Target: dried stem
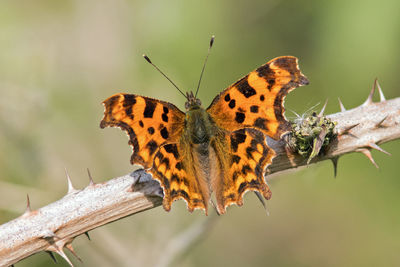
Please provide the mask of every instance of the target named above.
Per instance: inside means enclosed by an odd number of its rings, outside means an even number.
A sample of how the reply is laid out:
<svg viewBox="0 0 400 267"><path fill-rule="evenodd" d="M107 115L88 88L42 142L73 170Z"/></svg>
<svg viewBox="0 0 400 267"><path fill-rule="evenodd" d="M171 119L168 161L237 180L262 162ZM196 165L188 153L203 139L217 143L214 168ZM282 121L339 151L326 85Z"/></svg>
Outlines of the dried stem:
<svg viewBox="0 0 400 267"><path fill-rule="evenodd" d="M162 202L162 191L158 183L150 178L152 177L141 169L122 177L112 179L105 183L97 184L92 182L82 190L77 190L69 182L69 192L61 199L51 204L37 210L28 209L21 216L0 226L0 266L8 266L35 253L42 251L55 252L62 256L72 265L62 249L74 250L71 244L75 237L108 223L139 212L159 206ZM385 152L377 145L379 144L400 138L400 98L385 101L383 97L381 102L375 104L368 100L361 106L347 111L342 105L341 112L327 116L337 122L338 138L322 156L315 157L311 162L315 163L329 158L335 163L340 155L352 152L362 152L373 162L370 150L375 149ZM269 146L275 150L278 155L267 170L268 179L283 171L299 167L307 164L307 159L292 153L283 141L276 141L267 139Z"/></svg>

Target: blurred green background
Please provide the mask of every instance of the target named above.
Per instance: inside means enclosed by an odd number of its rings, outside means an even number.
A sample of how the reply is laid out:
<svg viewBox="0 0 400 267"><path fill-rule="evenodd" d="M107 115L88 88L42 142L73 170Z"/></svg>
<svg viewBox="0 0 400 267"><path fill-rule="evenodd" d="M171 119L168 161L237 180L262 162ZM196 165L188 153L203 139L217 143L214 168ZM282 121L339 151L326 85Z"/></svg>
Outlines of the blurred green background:
<svg viewBox="0 0 400 267"><path fill-rule="evenodd" d="M25 210L26 193L30 195L33 208L38 208L62 197L67 191L64 167L68 169L76 187L82 188L88 184L86 168L90 169L97 182L126 174L134 169L129 162L131 151L124 133L118 129L99 129L99 122L103 114L102 100L117 92L131 92L170 101L183 109L184 100L174 88L141 57L144 52L184 90L193 89L196 85L211 33L217 36L203 80L200 96L205 106L224 88L268 60L281 55L291 55L299 57L301 70L312 81L309 86L299 88L288 96L286 103L288 117L295 116L288 109L301 113L329 98L327 114L339 111L337 100L339 96L347 108L355 107L365 101L374 79L378 78L387 98L399 97L398 74L400 67L400 1L278 1L177 1L150 0L146 1L20 1L2 0L0 7L0 224L20 215ZM218 218L199 242L172 264L176 266L400 266L400 216L399 141L381 146L392 153L391 157L379 152L372 152L380 167L379 171L361 154L345 155L339 162L338 177L334 180L331 162L322 162L269 181L274 196L268 203L270 216L266 216L254 194L246 194L244 207L230 207L226 215ZM204 217L202 212L187 213L184 201L175 202L171 212L167 213L160 207L116 222L91 232L92 242L80 237L73 243L85 264L72 260L78 266L153 266L159 261L171 239ZM47 253L39 253L20 262L15 266L54 266ZM68 265L60 258L61 266Z"/></svg>

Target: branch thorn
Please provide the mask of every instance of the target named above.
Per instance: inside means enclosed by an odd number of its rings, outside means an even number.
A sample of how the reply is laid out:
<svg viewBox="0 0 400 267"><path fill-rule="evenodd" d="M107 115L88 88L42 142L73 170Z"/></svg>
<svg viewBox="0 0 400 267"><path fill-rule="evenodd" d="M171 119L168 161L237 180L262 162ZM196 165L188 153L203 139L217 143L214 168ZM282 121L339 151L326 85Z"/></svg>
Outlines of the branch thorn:
<svg viewBox="0 0 400 267"><path fill-rule="evenodd" d="M71 243L67 244L65 246L78 260L83 263L82 259L78 256L73 247Z"/></svg>
<svg viewBox="0 0 400 267"><path fill-rule="evenodd" d="M63 259L64 257L64 260L68 262L71 267L73 267L73 265L69 258L67 256L62 249L63 248L58 248L53 252L55 252L61 256Z"/></svg>
<svg viewBox="0 0 400 267"><path fill-rule="evenodd" d="M270 215L265 201L263 197L260 193L261 192L255 191L254 192L255 194L261 203L265 210L268 217Z"/></svg>
<svg viewBox="0 0 400 267"><path fill-rule="evenodd" d="M68 190L67 194L70 194L76 192L77 190L73 187L71 179L68 173L66 168L65 167L65 171L67 179L68 186Z"/></svg>
<svg viewBox="0 0 400 267"><path fill-rule="evenodd" d="M391 156L391 154L380 147L376 144L372 142L368 144L369 147L375 149L388 155Z"/></svg>
<svg viewBox="0 0 400 267"><path fill-rule="evenodd" d="M325 102L325 103L320 112L318 115L318 116L320 119L323 115L325 111L328 101L328 98Z"/></svg>
<svg viewBox="0 0 400 267"><path fill-rule="evenodd" d="M346 110L346 109L343 104L341 100L340 99L339 97L338 99L339 103L341 112L347 111Z"/></svg>
<svg viewBox="0 0 400 267"><path fill-rule="evenodd" d="M383 125L383 123L388 117L388 115L386 115L382 120L377 123L375 127L378 128L385 127L387 127Z"/></svg>
<svg viewBox="0 0 400 267"><path fill-rule="evenodd" d="M332 158L331 157L332 164L333 162L334 172L334 178L338 177L337 176L337 169L339 157L337 156Z"/></svg>
<svg viewBox="0 0 400 267"><path fill-rule="evenodd" d="M57 261L52 251L46 251L46 253L48 253L52 260L56 263L57 263Z"/></svg>
<svg viewBox="0 0 400 267"><path fill-rule="evenodd" d="M364 154L371 162L376 168L380 168L379 167L374 160L369 149L365 148L361 149L358 150L358 151Z"/></svg>
<svg viewBox="0 0 400 267"><path fill-rule="evenodd" d="M380 102L386 101L386 99L384 95L380 85L378 81L376 79L376 82L378 90L380 97Z"/></svg>
<svg viewBox="0 0 400 267"><path fill-rule="evenodd" d="M89 178L90 181L89 186L94 186L95 184L91 174L89 168L87 168L87 171Z"/></svg>
<svg viewBox="0 0 400 267"><path fill-rule="evenodd" d="M69 265L73 267L73 264L64 252L63 249L65 245L70 251L70 247L66 246L66 242L65 241L61 239L55 242L54 239L50 242L49 240L50 245L46 250L46 252L54 252L61 256L66 261L70 264ZM53 236L51 236L51 238L58 237L53 233ZM52 233L51 231L48 232L50 232ZM73 254L76 256L74 253ZM72 242L71 240L70 242Z"/></svg>
<svg viewBox="0 0 400 267"><path fill-rule="evenodd" d="M360 124L361 123L357 123L352 125L345 127L347 128L341 129L338 134L338 135L342 135L349 134L350 130L354 128ZM351 134L353 136L357 138L357 137Z"/></svg>
<svg viewBox="0 0 400 267"><path fill-rule="evenodd" d="M85 234L89 241L91 241L91 239L88 232L87 231L83 234Z"/></svg>
<svg viewBox="0 0 400 267"><path fill-rule="evenodd" d="M29 195L27 193L27 202L26 209L23 215L24 216L26 216L32 212L32 209L31 208Z"/></svg>
<svg viewBox="0 0 400 267"><path fill-rule="evenodd" d="M377 79L375 79L372 89L370 92L370 94L369 94L367 99L366 100L362 105L363 106L367 106L373 103L373 100L372 100L377 84Z"/></svg>

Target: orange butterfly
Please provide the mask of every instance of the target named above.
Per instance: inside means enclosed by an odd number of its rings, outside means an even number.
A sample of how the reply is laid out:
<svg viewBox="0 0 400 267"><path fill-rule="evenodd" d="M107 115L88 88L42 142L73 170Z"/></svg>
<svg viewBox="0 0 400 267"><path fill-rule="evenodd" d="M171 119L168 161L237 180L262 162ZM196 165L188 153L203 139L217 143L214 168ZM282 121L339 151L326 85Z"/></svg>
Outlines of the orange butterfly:
<svg viewBox="0 0 400 267"><path fill-rule="evenodd" d="M284 116L283 102L286 94L295 88L309 83L307 79L299 70L297 57L283 56L271 60L235 83L216 96L208 108L204 110L199 99L191 92L186 94L186 113L170 103L142 96L121 93L113 95L104 101L105 111L100 127L119 127L127 132L133 149L131 164L140 164L160 182L164 192L163 206L168 212L174 199L184 199L187 203L188 210L203 209L207 215L208 204L211 199L211 192L215 193L217 211L221 214L225 213L226 207L232 204L242 205L244 192L251 190L258 192L268 200L271 196L271 192L264 179L264 171L275 156L275 152L266 144L266 136L277 139L290 130L290 125ZM150 60L145 56L146 60L154 66ZM214 41L212 37L209 49Z"/></svg>

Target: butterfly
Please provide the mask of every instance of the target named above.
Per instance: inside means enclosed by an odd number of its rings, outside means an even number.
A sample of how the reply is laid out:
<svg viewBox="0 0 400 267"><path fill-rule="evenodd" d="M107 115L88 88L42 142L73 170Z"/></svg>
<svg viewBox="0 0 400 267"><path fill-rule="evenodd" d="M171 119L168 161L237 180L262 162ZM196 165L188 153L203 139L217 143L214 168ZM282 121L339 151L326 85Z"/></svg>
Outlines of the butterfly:
<svg viewBox="0 0 400 267"><path fill-rule="evenodd" d="M128 134L129 142L133 149L131 163L140 165L160 183L164 193L163 206L167 212L171 209L172 202L178 199L185 199L188 210L202 209L207 213L212 193L215 193L216 207L219 214L225 213L227 206L234 204L241 206L243 202L243 195L249 190L258 192L267 200L271 198L271 192L264 179L265 168L270 165L276 153L266 144L266 136L277 139L290 130L290 123L285 119L283 103L286 95L295 88L309 83L307 78L299 70L297 57L283 56L271 60L239 80L216 96L207 109L203 108L199 99L191 92L186 94L185 112L168 102L132 94L118 93L108 98L103 102L105 109L100 127L119 127Z"/></svg>

